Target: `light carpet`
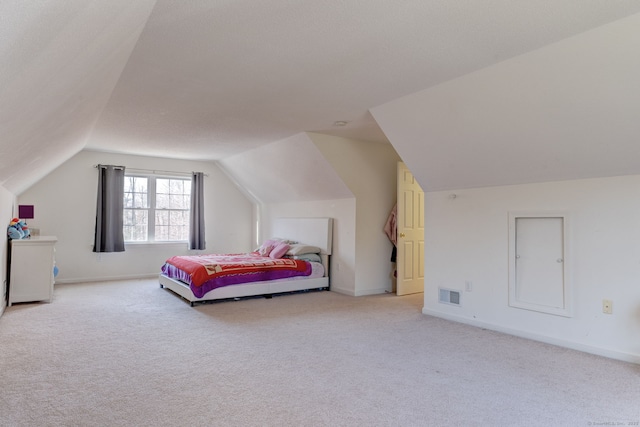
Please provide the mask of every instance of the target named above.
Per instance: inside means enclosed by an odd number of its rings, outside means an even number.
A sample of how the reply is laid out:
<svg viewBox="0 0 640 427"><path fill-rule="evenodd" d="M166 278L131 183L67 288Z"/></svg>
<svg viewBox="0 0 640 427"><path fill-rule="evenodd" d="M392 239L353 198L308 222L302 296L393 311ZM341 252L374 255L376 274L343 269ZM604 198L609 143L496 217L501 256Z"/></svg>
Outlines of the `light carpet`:
<svg viewBox="0 0 640 427"><path fill-rule="evenodd" d="M640 366L443 320L421 314L422 295L400 297L390 294L355 298L331 292L316 292L203 305L193 308L153 280L56 285L53 303L20 304L7 308L0 320L0 426L508 426L544 426L637 425L640 420Z"/></svg>

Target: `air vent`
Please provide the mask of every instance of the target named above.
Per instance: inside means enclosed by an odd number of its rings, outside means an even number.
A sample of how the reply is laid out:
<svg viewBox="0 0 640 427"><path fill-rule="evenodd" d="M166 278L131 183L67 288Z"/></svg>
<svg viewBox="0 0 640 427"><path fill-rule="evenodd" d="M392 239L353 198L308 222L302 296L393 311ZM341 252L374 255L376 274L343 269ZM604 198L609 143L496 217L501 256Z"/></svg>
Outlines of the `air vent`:
<svg viewBox="0 0 640 427"><path fill-rule="evenodd" d="M439 302L442 303L454 305L460 305L460 299L461 293L459 291L448 289L439 288Z"/></svg>

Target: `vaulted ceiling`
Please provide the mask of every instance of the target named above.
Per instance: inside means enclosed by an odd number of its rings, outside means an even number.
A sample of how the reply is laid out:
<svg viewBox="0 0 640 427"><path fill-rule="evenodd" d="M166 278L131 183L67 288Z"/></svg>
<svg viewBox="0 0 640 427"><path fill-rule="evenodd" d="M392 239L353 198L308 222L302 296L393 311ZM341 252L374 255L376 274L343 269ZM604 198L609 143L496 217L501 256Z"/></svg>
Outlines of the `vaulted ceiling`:
<svg viewBox="0 0 640 427"><path fill-rule="evenodd" d="M640 2L625 0L436 0L432 1L288 0L251 1L233 0L56 0L44 1L3 0L0 4L0 183L16 195L82 149L197 160L218 160L307 131L331 134L368 141L387 140L369 110L375 107L431 87L622 18L640 12ZM346 121L346 126L334 127L335 121Z"/></svg>

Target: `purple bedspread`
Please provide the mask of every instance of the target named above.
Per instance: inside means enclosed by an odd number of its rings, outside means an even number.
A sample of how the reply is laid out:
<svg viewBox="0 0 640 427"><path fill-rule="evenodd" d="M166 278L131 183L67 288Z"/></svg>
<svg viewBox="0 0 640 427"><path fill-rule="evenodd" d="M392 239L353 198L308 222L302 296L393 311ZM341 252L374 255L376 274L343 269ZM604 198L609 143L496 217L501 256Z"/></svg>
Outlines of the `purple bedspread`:
<svg viewBox="0 0 640 427"><path fill-rule="evenodd" d="M190 289L197 298L202 298L207 292L220 287L237 284L264 281L283 279L298 276L301 274L293 271L278 270L244 274L238 274L214 278L205 282L200 286L196 286L192 285L189 274L172 265L165 263L161 269L162 273L168 277L182 282L189 285ZM307 276L311 274L312 268L311 263L307 263L307 271L302 275Z"/></svg>

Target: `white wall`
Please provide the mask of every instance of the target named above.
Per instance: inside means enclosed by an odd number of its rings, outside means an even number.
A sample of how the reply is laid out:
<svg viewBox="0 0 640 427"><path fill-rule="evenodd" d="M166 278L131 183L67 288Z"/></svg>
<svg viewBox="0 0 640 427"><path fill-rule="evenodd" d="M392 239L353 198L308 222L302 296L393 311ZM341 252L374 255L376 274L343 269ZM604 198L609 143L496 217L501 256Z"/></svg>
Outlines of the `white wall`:
<svg viewBox="0 0 640 427"><path fill-rule="evenodd" d="M368 142L314 133L309 133L311 138L351 191L356 196L355 243L355 279L354 296L383 293L392 291L392 266L390 259L393 246L383 230L387 218L397 199L397 163L401 159L390 144Z"/></svg>
<svg viewBox="0 0 640 427"><path fill-rule="evenodd" d="M0 246L0 315L2 314L6 306L6 289L7 267L8 243L8 239L5 232L5 238L1 240L3 242ZM15 204L15 196L1 185L0 187L0 218L4 219L5 230L11 219L15 216L14 212Z"/></svg>
<svg viewBox="0 0 640 427"><path fill-rule="evenodd" d="M261 239L263 240L273 236L271 232L275 218L288 217L328 217L333 218L333 243L332 254L330 258L330 290L350 295L355 295L356 273L356 249L355 245L356 215L356 202L354 198L327 200L308 202L298 202L270 204L261 206L262 234Z"/></svg>
<svg viewBox="0 0 640 427"><path fill-rule="evenodd" d="M39 228L42 235L54 235L58 237L56 248L56 262L59 269L57 283L153 276L158 274L163 261L170 256L189 253L186 243L151 245L127 245L125 253L92 253L94 238L97 180L96 164L114 164L134 168L185 172L202 171L209 175L205 180L205 223L207 252L242 252L251 250L253 227L253 205L219 168L214 162L198 162L103 153L84 150L80 152L19 196L18 203L35 205L35 218L29 221L29 227Z"/></svg>
<svg viewBox="0 0 640 427"><path fill-rule="evenodd" d="M425 206L426 218L425 285L424 314L430 314L624 360L640 363L640 227L640 175L556 182L427 193ZM573 284L573 317L569 318L508 307L508 215L509 211L564 211L568 213L570 226L568 242L570 254L566 260ZM462 290L462 305L458 307L437 303L438 286ZM613 299L613 315L602 314L602 299ZM466 280L472 282L472 292L464 292ZM458 196L454 199L449 197L453 192Z"/></svg>

